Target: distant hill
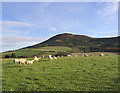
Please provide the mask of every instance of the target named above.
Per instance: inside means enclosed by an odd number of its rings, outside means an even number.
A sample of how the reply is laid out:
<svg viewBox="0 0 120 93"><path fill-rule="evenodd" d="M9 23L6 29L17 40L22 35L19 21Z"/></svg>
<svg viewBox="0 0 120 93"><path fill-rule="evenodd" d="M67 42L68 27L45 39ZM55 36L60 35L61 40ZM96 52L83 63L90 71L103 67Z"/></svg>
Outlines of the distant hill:
<svg viewBox="0 0 120 93"><path fill-rule="evenodd" d="M77 35L66 33L62 34L59 34L55 36L54 36L47 40L41 43L35 44L37 45L30 46L20 49L11 51L7 51L3 53L2 54L2 58L7 58L12 57L13 54L16 57L22 58L25 57L33 57L34 55L39 56L46 55L44 56L53 55L67 55L73 53L80 53L97 52L120 52L120 50L119 43L118 43L120 40L120 35L119 37L103 38L94 38L83 35Z"/></svg>
<svg viewBox="0 0 120 93"><path fill-rule="evenodd" d="M75 51L80 52L80 51L97 52L101 51L108 52L117 52L119 50L118 46L119 48L119 44L118 44L120 36L119 37L103 38L94 38L83 35L77 35L66 33L62 33L64 34L59 34L55 36L54 36L47 40L41 43L36 44L36 45L26 47L23 49L30 48L37 48L49 46L64 46L72 48L74 52Z"/></svg>

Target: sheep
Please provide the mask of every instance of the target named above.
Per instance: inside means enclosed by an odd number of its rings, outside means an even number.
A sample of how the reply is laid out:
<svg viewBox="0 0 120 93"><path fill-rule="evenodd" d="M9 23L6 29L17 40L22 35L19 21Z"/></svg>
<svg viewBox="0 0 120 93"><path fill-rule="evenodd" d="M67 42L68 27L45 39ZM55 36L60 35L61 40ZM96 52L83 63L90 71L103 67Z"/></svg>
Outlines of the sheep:
<svg viewBox="0 0 120 93"><path fill-rule="evenodd" d="M71 57L71 55L68 55L68 57Z"/></svg>
<svg viewBox="0 0 120 93"><path fill-rule="evenodd" d="M14 59L14 63L18 63L22 62L22 63L26 61L26 59Z"/></svg>
<svg viewBox="0 0 120 93"><path fill-rule="evenodd" d="M83 57L84 57L84 55L80 55Z"/></svg>
<svg viewBox="0 0 120 93"><path fill-rule="evenodd" d="M50 60L54 60L54 58L52 58L52 55L50 55L48 56Z"/></svg>
<svg viewBox="0 0 120 93"><path fill-rule="evenodd" d="M104 56L104 54L99 54L99 56Z"/></svg>
<svg viewBox="0 0 120 93"><path fill-rule="evenodd" d="M40 56L39 59L41 58Z"/></svg>
<svg viewBox="0 0 120 93"><path fill-rule="evenodd" d="M78 56L76 55L75 55L76 57Z"/></svg>
<svg viewBox="0 0 120 93"><path fill-rule="evenodd" d="M20 65L23 64L25 65L26 59L20 59L19 63Z"/></svg>
<svg viewBox="0 0 120 93"><path fill-rule="evenodd" d="M25 64L33 64L34 60L30 60L32 61L25 61Z"/></svg>
<svg viewBox="0 0 120 93"><path fill-rule="evenodd" d="M34 56L33 60L37 62L39 62L37 61L41 58L37 58L36 56Z"/></svg>
<svg viewBox="0 0 120 93"><path fill-rule="evenodd" d="M14 59L14 63L17 64L15 63L19 63L20 59Z"/></svg>
<svg viewBox="0 0 120 93"><path fill-rule="evenodd" d="M86 54L84 54L83 57L88 57L88 55Z"/></svg>
<svg viewBox="0 0 120 93"><path fill-rule="evenodd" d="M57 57L53 56L54 59L57 60Z"/></svg>

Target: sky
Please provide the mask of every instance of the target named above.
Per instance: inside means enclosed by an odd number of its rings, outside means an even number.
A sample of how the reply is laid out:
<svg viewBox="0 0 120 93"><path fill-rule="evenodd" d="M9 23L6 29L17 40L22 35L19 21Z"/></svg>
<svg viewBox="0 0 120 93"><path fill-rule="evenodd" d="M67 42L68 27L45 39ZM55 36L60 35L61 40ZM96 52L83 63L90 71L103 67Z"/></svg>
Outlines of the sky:
<svg viewBox="0 0 120 93"><path fill-rule="evenodd" d="M5 51L17 49L36 44L44 41L55 35L63 33L69 33L81 35L85 35L96 38L111 37L119 36L118 35L118 3L116 2L3 2L2 5L2 52Z"/></svg>

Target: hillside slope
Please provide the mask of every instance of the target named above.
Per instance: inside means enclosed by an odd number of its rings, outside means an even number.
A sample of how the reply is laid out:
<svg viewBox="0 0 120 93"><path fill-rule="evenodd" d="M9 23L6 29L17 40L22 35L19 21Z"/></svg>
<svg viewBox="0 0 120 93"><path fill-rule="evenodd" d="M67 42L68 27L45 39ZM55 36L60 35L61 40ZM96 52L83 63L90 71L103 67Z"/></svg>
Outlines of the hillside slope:
<svg viewBox="0 0 120 93"><path fill-rule="evenodd" d="M83 35L76 35L65 33L63 34L59 34L55 36L51 37L51 38L41 43L39 43L35 45L26 47L21 49L10 51L9 51L2 53L2 57L8 58L12 56L12 54L15 54L17 58L18 57L33 57L35 55L39 56L46 55L46 56L50 54L53 55L66 55L72 53L78 53L95 52L120 52L120 49L119 44L120 38L119 40L120 37L104 38L94 38Z"/></svg>
<svg viewBox="0 0 120 93"><path fill-rule="evenodd" d="M27 48L37 48L49 46L63 46L70 47L74 49L84 50L84 48L87 48L92 51L106 51L104 50L114 52L118 50L119 45L118 43L119 37L105 38L94 38L83 35L76 35L65 33L63 34L59 34L55 36L54 36L47 40L43 42L32 46L26 47Z"/></svg>

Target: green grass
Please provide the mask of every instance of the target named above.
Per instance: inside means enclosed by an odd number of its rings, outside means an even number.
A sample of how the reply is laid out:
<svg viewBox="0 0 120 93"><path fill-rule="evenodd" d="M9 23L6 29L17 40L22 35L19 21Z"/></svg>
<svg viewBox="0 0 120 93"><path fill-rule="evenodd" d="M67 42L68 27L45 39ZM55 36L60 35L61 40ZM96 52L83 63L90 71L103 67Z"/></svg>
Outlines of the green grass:
<svg viewBox="0 0 120 93"><path fill-rule="evenodd" d="M105 56L101 57L97 56L89 57L82 57L62 58L58 58L58 60L56 61L50 61L46 58L43 58L38 61L40 62L35 62L32 66L30 65L24 66L20 66L17 64L13 64L13 59L3 59L2 64L2 90L5 91L117 91L118 89L118 64L118 56L116 55L112 55L114 56Z"/></svg>
<svg viewBox="0 0 120 93"><path fill-rule="evenodd" d="M2 53L4 54L1 56L10 55L10 57L12 53L16 53L14 54L18 57L19 56L25 56L34 57L32 56L43 52L39 51L32 51L28 50L30 51L27 50L25 51L18 51L6 53Z"/></svg>
<svg viewBox="0 0 120 93"><path fill-rule="evenodd" d="M15 53L16 56L28 56L33 57L33 55L37 55L50 54L56 54L59 50L61 52L65 52L69 50L71 50L71 48L62 46L50 46L48 47L35 48L27 49L23 49L17 50L13 52L10 52L2 53L2 56L8 55L12 55L10 54ZM52 52L51 53L51 51L52 51Z"/></svg>
<svg viewBox="0 0 120 93"><path fill-rule="evenodd" d="M44 47L40 48L40 50L45 51L58 51L65 52L69 50L71 50L71 48L70 47L58 46L51 46L47 47Z"/></svg>

